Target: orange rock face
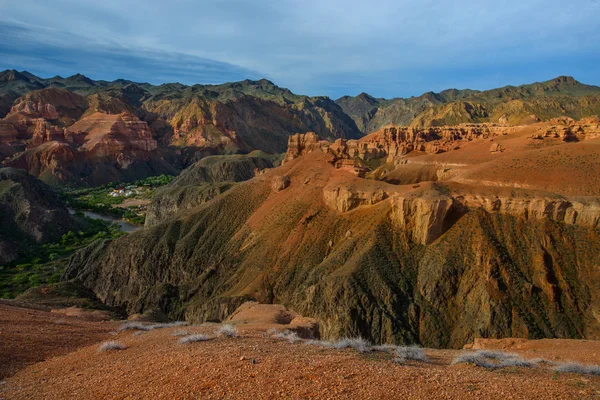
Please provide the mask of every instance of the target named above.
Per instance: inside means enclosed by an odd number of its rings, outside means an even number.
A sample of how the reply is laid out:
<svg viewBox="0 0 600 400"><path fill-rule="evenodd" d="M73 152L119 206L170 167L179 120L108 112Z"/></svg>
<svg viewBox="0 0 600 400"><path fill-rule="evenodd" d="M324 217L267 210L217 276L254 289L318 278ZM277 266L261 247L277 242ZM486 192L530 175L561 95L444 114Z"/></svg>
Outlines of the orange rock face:
<svg viewBox="0 0 600 400"><path fill-rule="evenodd" d="M42 118L48 120L57 120L61 118L72 121L80 117L87 108L88 104L87 100L83 97L63 89L51 88L33 91L22 97L11 109L9 114L23 114L33 118Z"/></svg>
<svg viewBox="0 0 600 400"><path fill-rule="evenodd" d="M547 127L541 128L531 135L531 139L560 139L566 142L571 142L589 139L594 139L600 136L600 122L598 117L585 118L579 121L576 121L571 118L564 117L562 118L556 118L551 120L552 125Z"/></svg>
<svg viewBox="0 0 600 400"><path fill-rule="evenodd" d="M333 143L326 141L320 140L319 136L312 132L290 136L284 164L300 156L319 149L335 157L334 163L338 159L356 159L369 160L385 158L387 162L392 162L413 151L418 151L430 154L437 154L447 152L458 148L461 143L484 139L489 139L499 135L506 135L523 128L518 126L509 127L492 124L463 124L456 126L431 127L423 128L390 126L357 140L338 139ZM597 118L588 118L577 122L569 118L551 120L553 125L541 127L530 137L538 139L549 138L559 138L565 141L575 141L600 137L600 123ZM489 151L494 152L504 151L499 144L493 144ZM345 166L349 163L337 163Z"/></svg>
<svg viewBox="0 0 600 400"><path fill-rule="evenodd" d="M65 131L51 124L42 118L38 118L30 121L34 124L32 124L31 129L32 134L32 138L29 143L29 147L35 147L40 145L45 142L54 141L60 141L65 140L69 141L65 135Z"/></svg>
<svg viewBox="0 0 600 400"><path fill-rule="evenodd" d="M289 141L288 150L284 162L288 162L300 156L316 149L320 149L333 155L337 158L357 158L368 160L387 157L389 162L414 150L435 154L449 151L457 147L460 141L469 141L481 138L487 138L499 134L507 128L482 124L465 124L455 127L440 127L420 128L391 126L366 136L358 140L352 140L338 139L332 144L326 141L321 141L317 135L311 132L304 134L293 135Z"/></svg>
<svg viewBox="0 0 600 400"><path fill-rule="evenodd" d="M24 101L12 107L10 113L21 113L26 114L31 116L40 117L46 119L53 120L58 119L59 115L55 107L51 104L45 104L42 102Z"/></svg>
<svg viewBox="0 0 600 400"><path fill-rule="evenodd" d="M157 148L157 142L153 139L151 131L146 122L140 120L130 113L124 113L116 115L111 115L98 112L82 119L67 129L69 134L76 138L84 138L81 150L91 153L97 156L113 156L117 157L124 152L149 152Z"/></svg>
<svg viewBox="0 0 600 400"><path fill-rule="evenodd" d="M309 132L305 134L298 134L290 136L286 156L283 162L284 163L288 162L300 156L311 152L317 149L322 149L328 147L330 143L326 141L322 141L316 133L312 132Z"/></svg>

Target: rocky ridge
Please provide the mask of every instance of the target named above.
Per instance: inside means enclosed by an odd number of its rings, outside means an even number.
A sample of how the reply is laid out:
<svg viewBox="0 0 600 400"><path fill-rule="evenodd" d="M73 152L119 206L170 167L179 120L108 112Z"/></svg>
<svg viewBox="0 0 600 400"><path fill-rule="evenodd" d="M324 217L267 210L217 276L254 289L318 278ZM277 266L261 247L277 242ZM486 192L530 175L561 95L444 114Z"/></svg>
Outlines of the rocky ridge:
<svg viewBox="0 0 600 400"><path fill-rule="evenodd" d="M386 99L378 99L363 93L355 97L345 96L336 101L348 115L352 117L361 131L366 134L379 130L388 125L423 127L448 125L453 126L463 123L498 123L506 125L523 125L542 121L547 122L553 118L565 115L577 119L600 114L600 88L580 83L571 77L562 76L548 81L518 86L509 86L485 91L448 89L439 93L429 92L417 97Z"/></svg>
<svg viewBox="0 0 600 400"><path fill-rule="evenodd" d="M469 90L449 90L408 99L376 99L364 93L355 98L345 97L335 102L326 97L312 97L297 95L266 80L236 82L219 85L196 85L166 84L157 86L124 80L109 82L92 80L82 75L67 77L41 78L29 73L13 71L3 71L0 81L0 116L6 115L0 122L0 157L25 157L25 160L6 165L28 165L24 152L51 141L70 141L70 126L97 113L108 115L133 115L146 125L158 149L141 154L124 154L111 170L111 179L122 180L126 177L143 176L150 171L167 171L163 161L168 160L173 174L206 155L246 153L257 149L272 153L284 152L290 135L299 132L313 132L327 140L356 140L366 133L380 130L394 124L398 136L413 136L408 139L400 139L394 150L401 154L415 149L435 153L451 150L454 140L447 140L451 136L465 136L465 130L478 137L494 133L495 125L508 126L549 120L564 115L575 119L600 114L599 88L582 84L569 77L562 77L546 82L481 92ZM70 184L88 184L86 166L75 166L76 173L38 176L52 184L67 179ZM113 152L105 162L113 161L119 155ZM62 165L55 170L64 171L70 167ZM39 173L35 166L28 169L33 174ZM56 163L69 162L58 157ZM487 128L472 123L487 123ZM101 181L95 175L93 181Z"/></svg>

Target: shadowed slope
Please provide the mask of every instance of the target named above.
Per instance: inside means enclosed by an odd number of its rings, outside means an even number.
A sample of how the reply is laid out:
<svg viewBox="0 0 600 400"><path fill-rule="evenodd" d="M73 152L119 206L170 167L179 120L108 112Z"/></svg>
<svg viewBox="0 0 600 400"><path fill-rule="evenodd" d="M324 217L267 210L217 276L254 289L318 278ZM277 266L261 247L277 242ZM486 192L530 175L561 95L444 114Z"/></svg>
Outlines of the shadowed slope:
<svg viewBox="0 0 600 400"><path fill-rule="evenodd" d="M600 253L598 230L584 224L566 225L559 214L482 209L461 200L461 185L454 186L450 195L447 188L424 182L417 188L361 179L347 171L335 169L321 151L315 151L237 186L183 216L112 242L97 243L74 257L64 278L78 277L109 305L125 305L129 312L139 312L156 304L177 318L183 315L191 321L222 320L247 299L285 304L307 317L318 318L323 337L363 336L378 342L419 342L429 346L461 346L477 336L569 337L597 337L599 325L592 310L598 309L598 296L592 289L600 280L593 263ZM272 184L281 176L289 177L289 187Z"/></svg>

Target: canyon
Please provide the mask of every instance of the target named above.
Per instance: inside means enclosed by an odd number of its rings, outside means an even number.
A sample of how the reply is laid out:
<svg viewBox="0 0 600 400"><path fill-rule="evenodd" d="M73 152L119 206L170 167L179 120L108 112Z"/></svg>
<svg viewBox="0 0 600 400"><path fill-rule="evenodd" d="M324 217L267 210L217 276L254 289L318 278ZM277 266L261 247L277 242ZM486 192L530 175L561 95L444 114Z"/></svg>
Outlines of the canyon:
<svg viewBox="0 0 600 400"><path fill-rule="evenodd" d="M597 293L600 225L599 156L600 137L598 119L575 120L565 118L526 125L469 124L450 127L415 128L391 126L356 140L337 139L332 143L313 133L291 135L282 166L264 169L250 180L238 182L222 192L185 204L185 199L165 218L128 237L93 244L73 257L63 279L78 279L108 305L125 307L128 313L143 313L153 309L193 322L222 321L247 300L282 304L318 321L320 336L326 338L363 336L376 343L418 343L430 347L460 347L479 337L543 337L598 338L600 325ZM186 181L186 185L206 185L205 171Z"/></svg>
<svg viewBox="0 0 600 400"><path fill-rule="evenodd" d="M61 280L83 286L104 305L130 315L157 315L196 323L225 321L243 303L280 304L315 322L317 335L325 339L360 336L376 343L417 343L429 347L458 348L479 338L597 338L600 333L597 262L600 256L600 125L596 103L600 89L563 77L540 83L483 92L454 90L408 99L375 100L367 95L335 100L297 95L266 80L211 85L143 84L127 81L94 81L82 76L44 79L12 70L0 74L0 89L13 100L0 123L0 146L4 167L17 168L59 189L63 186L96 186L112 182L125 182L160 174L179 175L149 199L144 229L113 239L103 237L78 250L68 261Z"/></svg>

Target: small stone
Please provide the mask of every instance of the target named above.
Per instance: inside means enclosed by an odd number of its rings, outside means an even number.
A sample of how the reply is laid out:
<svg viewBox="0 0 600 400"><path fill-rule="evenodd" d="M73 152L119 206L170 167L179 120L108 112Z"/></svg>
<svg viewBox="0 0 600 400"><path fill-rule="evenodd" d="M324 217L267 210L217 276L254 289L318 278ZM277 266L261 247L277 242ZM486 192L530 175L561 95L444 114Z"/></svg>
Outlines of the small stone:
<svg viewBox="0 0 600 400"><path fill-rule="evenodd" d="M273 178L272 183L272 189L276 192L283 190L289 186L290 182L290 178L287 176L277 176Z"/></svg>

